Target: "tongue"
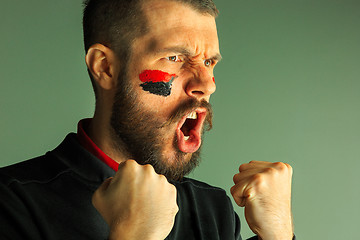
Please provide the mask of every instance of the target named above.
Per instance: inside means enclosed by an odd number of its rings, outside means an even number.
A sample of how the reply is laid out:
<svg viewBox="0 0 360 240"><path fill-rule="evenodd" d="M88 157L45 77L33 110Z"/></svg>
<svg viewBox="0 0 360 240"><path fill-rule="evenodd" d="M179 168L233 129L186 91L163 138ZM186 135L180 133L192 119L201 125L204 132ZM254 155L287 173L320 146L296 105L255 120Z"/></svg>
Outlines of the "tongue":
<svg viewBox="0 0 360 240"><path fill-rule="evenodd" d="M188 136L189 134L189 139L185 141L185 137L183 132L179 129L177 130L177 134L178 146L179 150L185 153L192 153L196 152L199 148L201 144L201 139L200 135L197 131L193 129L189 131Z"/></svg>

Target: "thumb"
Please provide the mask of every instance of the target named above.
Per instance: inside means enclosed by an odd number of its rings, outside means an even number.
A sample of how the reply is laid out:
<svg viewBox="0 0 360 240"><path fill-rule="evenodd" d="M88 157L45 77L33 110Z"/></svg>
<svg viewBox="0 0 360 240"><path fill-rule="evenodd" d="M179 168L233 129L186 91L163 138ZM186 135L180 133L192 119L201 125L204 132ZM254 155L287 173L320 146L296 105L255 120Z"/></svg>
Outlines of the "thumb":
<svg viewBox="0 0 360 240"><path fill-rule="evenodd" d="M98 207L102 198L103 195L105 195L105 193L109 186L113 178L114 177L109 177L104 181L94 193L92 197L92 203L94 206L94 207L98 209Z"/></svg>

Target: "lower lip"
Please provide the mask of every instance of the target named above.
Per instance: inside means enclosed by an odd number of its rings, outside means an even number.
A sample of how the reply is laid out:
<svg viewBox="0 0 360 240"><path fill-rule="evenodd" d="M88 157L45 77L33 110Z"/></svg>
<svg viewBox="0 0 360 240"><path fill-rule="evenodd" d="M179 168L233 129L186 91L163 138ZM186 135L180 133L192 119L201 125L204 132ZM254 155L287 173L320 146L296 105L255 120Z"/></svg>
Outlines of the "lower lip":
<svg viewBox="0 0 360 240"><path fill-rule="evenodd" d="M198 135L197 131L193 130L190 131L189 134L190 135L188 140L185 140L185 137L183 133L179 128L176 132L178 145L179 150L185 153L193 153L197 151L200 147L201 143L201 137L202 136Z"/></svg>
<svg viewBox="0 0 360 240"><path fill-rule="evenodd" d="M204 119L206 116L206 112L199 112L197 113L198 117L198 121L197 125L193 129L189 131L189 138L190 139L186 140L185 139L184 133L180 130L184 123L185 123L187 116L184 116L180 122L179 123L176 132L178 142L178 146L179 150L185 153L193 153L197 151L200 148L202 140L201 139L201 130L203 126Z"/></svg>

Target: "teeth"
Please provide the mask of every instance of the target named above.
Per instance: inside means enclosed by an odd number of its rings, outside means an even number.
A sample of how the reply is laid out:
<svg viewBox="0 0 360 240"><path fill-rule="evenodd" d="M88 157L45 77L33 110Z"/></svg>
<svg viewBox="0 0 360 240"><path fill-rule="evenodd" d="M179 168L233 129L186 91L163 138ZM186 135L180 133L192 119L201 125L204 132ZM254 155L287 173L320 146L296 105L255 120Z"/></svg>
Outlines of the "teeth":
<svg viewBox="0 0 360 240"><path fill-rule="evenodd" d="M184 136L185 141L187 141L190 137L191 136Z"/></svg>
<svg viewBox="0 0 360 240"><path fill-rule="evenodd" d="M187 117L187 118L192 119L197 119L197 114L194 110L194 112L191 112Z"/></svg>

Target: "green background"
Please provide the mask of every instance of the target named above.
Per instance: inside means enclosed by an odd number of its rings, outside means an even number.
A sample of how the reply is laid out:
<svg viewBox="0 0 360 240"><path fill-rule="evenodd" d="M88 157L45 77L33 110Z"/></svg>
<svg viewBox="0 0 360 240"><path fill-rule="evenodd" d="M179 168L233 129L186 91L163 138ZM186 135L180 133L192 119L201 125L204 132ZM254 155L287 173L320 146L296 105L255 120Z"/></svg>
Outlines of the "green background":
<svg viewBox="0 0 360 240"><path fill-rule="evenodd" d="M338 0L303 1L287 0L271 1L249 0L216 0L220 13L218 23L221 51L224 58L216 69L217 91L212 98L215 113L213 130L206 135L202 164L191 176L228 190L232 185L232 178L240 164L251 160L286 161L294 167L293 189L293 210L295 221L295 231L299 239L357 239L360 191L359 183L360 149L360 1ZM69 131L75 131L79 119L93 116L94 98L85 67L81 28L82 5L80 1L69 0L55 1L3 1L0 6L0 115L0 138L1 166L6 165L39 155L56 146ZM243 219L243 237L253 236ZM242 216L244 210L235 206L236 211Z"/></svg>

